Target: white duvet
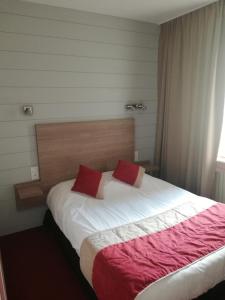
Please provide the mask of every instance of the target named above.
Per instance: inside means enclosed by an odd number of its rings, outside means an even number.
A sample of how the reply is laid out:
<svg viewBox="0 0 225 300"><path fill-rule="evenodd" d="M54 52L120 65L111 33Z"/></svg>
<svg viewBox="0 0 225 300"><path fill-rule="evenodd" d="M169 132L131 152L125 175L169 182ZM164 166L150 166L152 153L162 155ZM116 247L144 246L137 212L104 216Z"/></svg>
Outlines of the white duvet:
<svg viewBox="0 0 225 300"><path fill-rule="evenodd" d="M215 202L206 198L199 197L182 189L176 187L164 181L155 178L148 175L144 175L142 187L138 189L118 181L111 176L111 172L105 173L104 200L99 200L77 193L71 191L74 180L63 182L52 188L48 196L47 203L57 224L64 234L67 237L78 254L83 240L88 236L99 231L109 229L121 225L140 220L149 216L153 216L178 205L190 201L197 202L204 209L209 207ZM225 279L225 247L175 273L161 279L147 288L136 297L137 300L179 300L192 299L202 294L214 286L221 281Z"/></svg>

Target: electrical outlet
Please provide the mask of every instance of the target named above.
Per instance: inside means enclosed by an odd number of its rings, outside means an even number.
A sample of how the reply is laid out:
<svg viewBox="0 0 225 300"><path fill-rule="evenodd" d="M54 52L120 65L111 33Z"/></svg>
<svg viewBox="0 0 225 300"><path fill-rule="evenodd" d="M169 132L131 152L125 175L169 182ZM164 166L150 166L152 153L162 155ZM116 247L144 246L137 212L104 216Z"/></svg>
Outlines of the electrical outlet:
<svg viewBox="0 0 225 300"><path fill-rule="evenodd" d="M139 151L137 150L135 150L134 155L134 159L135 161L139 161Z"/></svg>
<svg viewBox="0 0 225 300"><path fill-rule="evenodd" d="M31 167L31 179L34 180L38 180L39 178L39 171L38 166L35 166Z"/></svg>

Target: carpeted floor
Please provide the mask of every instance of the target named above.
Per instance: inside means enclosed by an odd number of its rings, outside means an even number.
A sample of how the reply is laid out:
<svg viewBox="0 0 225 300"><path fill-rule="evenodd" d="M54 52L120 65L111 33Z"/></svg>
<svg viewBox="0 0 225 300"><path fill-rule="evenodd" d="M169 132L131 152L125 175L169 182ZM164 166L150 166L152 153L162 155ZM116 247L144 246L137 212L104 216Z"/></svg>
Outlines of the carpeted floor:
<svg viewBox="0 0 225 300"><path fill-rule="evenodd" d="M33 229L1 238L1 249L8 300L88 300L92 300L67 262L58 244L52 236L42 227Z"/></svg>
<svg viewBox="0 0 225 300"><path fill-rule="evenodd" d="M8 296L8 300L93 300L89 293L66 259L54 237L42 227L29 230L0 238L0 245L2 254L4 271ZM206 296L202 296L197 300L225 300L225 286L223 282L216 290L210 291Z"/></svg>

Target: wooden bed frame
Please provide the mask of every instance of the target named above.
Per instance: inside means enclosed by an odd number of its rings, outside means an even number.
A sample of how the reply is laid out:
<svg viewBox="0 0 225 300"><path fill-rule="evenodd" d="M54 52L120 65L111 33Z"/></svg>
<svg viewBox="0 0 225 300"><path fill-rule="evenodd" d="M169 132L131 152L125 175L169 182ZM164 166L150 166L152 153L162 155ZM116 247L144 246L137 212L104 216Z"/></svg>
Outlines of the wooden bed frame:
<svg viewBox="0 0 225 300"><path fill-rule="evenodd" d="M57 123L39 124L35 126L38 155L38 163L40 176L40 180L23 183L15 185L17 205L18 208L26 208L45 203L47 194L51 187L60 182L74 178L76 176L80 164L84 164L90 167L104 171L108 171L114 169L119 159L134 161L134 121L131 117L126 119L119 119L95 121Z"/></svg>
<svg viewBox="0 0 225 300"><path fill-rule="evenodd" d="M75 177L78 171L79 165L82 164L104 171L111 170L116 166L118 159L122 159L133 160L134 156L134 119L117 119L115 120L96 121L84 122L78 122L36 125L36 131L40 176L43 188L49 190L49 188L58 183Z"/></svg>

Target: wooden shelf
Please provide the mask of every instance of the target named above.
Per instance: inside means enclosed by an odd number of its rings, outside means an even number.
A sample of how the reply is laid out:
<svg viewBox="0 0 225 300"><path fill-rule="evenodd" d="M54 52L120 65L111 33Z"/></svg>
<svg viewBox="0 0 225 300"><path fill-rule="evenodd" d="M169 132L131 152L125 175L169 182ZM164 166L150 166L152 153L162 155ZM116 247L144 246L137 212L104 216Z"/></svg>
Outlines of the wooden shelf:
<svg viewBox="0 0 225 300"><path fill-rule="evenodd" d="M40 181L32 181L28 182L22 183L15 185L15 189L16 199L17 208L20 209L30 208L36 206L43 205L45 202L46 197L41 185Z"/></svg>
<svg viewBox="0 0 225 300"><path fill-rule="evenodd" d="M154 176L158 176L159 170L159 166L155 165L150 161L137 161L139 162L135 162L140 165L144 168L145 168L146 175L147 174Z"/></svg>

